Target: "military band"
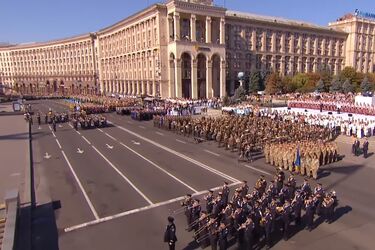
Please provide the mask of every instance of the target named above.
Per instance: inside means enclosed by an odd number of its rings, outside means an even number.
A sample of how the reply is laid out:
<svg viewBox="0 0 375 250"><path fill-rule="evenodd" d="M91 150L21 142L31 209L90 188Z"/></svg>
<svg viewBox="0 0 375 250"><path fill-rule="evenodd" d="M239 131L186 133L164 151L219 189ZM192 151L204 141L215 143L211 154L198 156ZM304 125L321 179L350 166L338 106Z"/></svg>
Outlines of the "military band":
<svg viewBox="0 0 375 250"><path fill-rule="evenodd" d="M233 194L229 199L230 191L227 183L223 184L215 197L213 190L209 190L204 199L206 203L206 210L203 210L198 199L194 199L189 193L181 203L181 209L176 210L175 213L185 212L188 224L187 231L193 231L193 236L196 242L203 248L209 246L213 249L228 249L228 242L235 240L239 249L252 249L257 244L265 243L268 248L272 246L272 239L276 231L281 231L284 240L288 240L290 236L290 228L291 224L301 225L303 217L307 230L312 230L314 227L314 219L316 215L321 216L329 223L334 220L334 210L338 203L335 191L326 192L319 183L312 189L307 178L301 185L297 185L295 178L291 174L285 182L285 176L280 169L268 186L264 176L260 176L254 185L254 189L250 193L245 180L239 187L235 189ZM302 217L303 210L305 211Z"/></svg>

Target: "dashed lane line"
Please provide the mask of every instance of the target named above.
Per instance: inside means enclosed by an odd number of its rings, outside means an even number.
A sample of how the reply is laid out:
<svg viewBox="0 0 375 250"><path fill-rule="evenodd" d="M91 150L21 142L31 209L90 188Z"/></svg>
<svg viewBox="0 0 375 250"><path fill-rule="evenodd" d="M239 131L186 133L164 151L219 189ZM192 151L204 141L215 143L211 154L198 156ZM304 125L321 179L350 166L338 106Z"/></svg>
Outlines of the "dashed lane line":
<svg viewBox="0 0 375 250"><path fill-rule="evenodd" d="M209 150L207 150L205 149L204 151L211 154L216 156L219 157L220 157L220 154L218 154Z"/></svg>
<svg viewBox="0 0 375 250"><path fill-rule="evenodd" d="M127 211L113 215L105 217L88 222L77 225L70 227L64 229L65 232L70 232L74 231L90 226L109 221L129 215L138 213L144 211L148 210L162 206L174 203L185 199L185 195L180 197L174 198L166 201L160 202L143 207ZM192 197L202 195L208 192L208 190L204 190L204 191L197 192L191 195L194 196ZM230 187L238 185L242 183L243 182L235 182L228 185ZM217 187L209 189L214 191L218 190L223 187L221 186Z"/></svg>
<svg viewBox="0 0 375 250"><path fill-rule="evenodd" d="M91 142L84 136L82 136L83 139L90 145L91 145Z"/></svg>
<svg viewBox="0 0 375 250"><path fill-rule="evenodd" d="M257 168L251 166L247 164L242 165L244 166L255 171L257 171L267 175L272 176L272 174Z"/></svg>
<svg viewBox="0 0 375 250"><path fill-rule="evenodd" d="M57 138L55 139L57 144L58 144L59 148L62 149L61 145L58 139Z"/></svg>
<svg viewBox="0 0 375 250"><path fill-rule="evenodd" d="M187 142L177 139L176 140L176 141L182 143L183 144L187 144Z"/></svg>
<svg viewBox="0 0 375 250"><path fill-rule="evenodd" d="M157 134L161 136L164 136L164 134L160 132L154 132Z"/></svg>
<svg viewBox="0 0 375 250"><path fill-rule="evenodd" d="M64 151L63 150L61 151L74 177L82 192L96 220L100 219L99 218L98 214L95 209L85 190L84 189L82 184L74 170L71 164Z"/></svg>
<svg viewBox="0 0 375 250"><path fill-rule="evenodd" d="M92 145L92 148L108 163L123 179L139 194L151 205L154 204L145 194L141 191L125 176L112 162L108 160L108 158L103 155L96 147Z"/></svg>
<svg viewBox="0 0 375 250"><path fill-rule="evenodd" d="M142 136L139 134L125 128L121 126L114 124L112 122L108 122L114 125L120 129L141 139L151 144L164 150L190 162L208 171L224 178L230 181L234 182L238 182L239 180L220 171L210 167L207 165L189 157L172 149L162 145L154 141Z"/></svg>

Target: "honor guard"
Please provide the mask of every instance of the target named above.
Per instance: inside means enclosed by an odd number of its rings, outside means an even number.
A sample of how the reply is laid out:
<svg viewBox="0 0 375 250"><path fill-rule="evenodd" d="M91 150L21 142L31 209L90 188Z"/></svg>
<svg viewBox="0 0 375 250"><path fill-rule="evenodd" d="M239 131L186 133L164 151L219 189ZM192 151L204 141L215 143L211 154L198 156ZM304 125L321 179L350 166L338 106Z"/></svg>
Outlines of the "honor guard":
<svg viewBox="0 0 375 250"><path fill-rule="evenodd" d="M369 143L367 137L366 137L364 142L363 143L363 152L364 158L367 158L368 156Z"/></svg>
<svg viewBox="0 0 375 250"><path fill-rule="evenodd" d="M225 205L228 203L229 196L230 190L228 186L228 182L224 182L223 186L222 187L222 191L221 189L223 201Z"/></svg>
<svg viewBox="0 0 375 250"><path fill-rule="evenodd" d="M290 205L289 201L286 201L283 206L282 216L283 226L283 236L284 240L288 240L289 227L292 210L291 206Z"/></svg>

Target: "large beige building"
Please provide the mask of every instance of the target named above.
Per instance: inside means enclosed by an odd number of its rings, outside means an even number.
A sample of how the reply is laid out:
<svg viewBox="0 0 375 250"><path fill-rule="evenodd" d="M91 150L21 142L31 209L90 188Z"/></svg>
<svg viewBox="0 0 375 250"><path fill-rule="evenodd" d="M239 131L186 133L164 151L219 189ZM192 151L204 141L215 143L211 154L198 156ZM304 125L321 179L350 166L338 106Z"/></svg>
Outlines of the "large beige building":
<svg viewBox="0 0 375 250"><path fill-rule="evenodd" d="M111 26L90 34L55 41L17 45L0 45L0 81L26 93L33 92L50 93L54 92L77 93L95 93L133 95L147 94L152 96L193 98L218 97L233 93L239 72L248 73L255 70L277 71L283 75L293 75L299 72L317 72L322 67L329 67L332 73L338 73L346 66L352 66L362 72L374 72L374 54L375 50L374 21L355 16L330 24L329 28L303 22L231 11L214 5L212 0L170 0L163 4L155 4Z"/></svg>

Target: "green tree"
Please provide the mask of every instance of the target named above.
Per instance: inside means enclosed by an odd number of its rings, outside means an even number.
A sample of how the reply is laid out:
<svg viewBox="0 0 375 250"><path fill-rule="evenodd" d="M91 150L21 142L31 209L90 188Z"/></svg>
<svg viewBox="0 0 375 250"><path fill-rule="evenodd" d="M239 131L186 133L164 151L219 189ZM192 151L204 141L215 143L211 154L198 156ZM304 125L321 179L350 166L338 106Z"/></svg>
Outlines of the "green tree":
<svg viewBox="0 0 375 250"><path fill-rule="evenodd" d="M292 82L293 88L298 91L304 87L309 81L309 77L306 74L302 73L298 73L292 78Z"/></svg>
<svg viewBox="0 0 375 250"><path fill-rule="evenodd" d="M349 79L350 81L350 82L356 90L360 90L360 85L364 77L365 76L361 73L356 72L356 70L352 67L348 67L350 66L346 67L341 71L340 76L343 79Z"/></svg>
<svg viewBox="0 0 375 250"><path fill-rule="evenodd" d="M330 92L342 92L343 90L343 84L340 78L341 77L335 77L332 81L331 83Z"/></svg>
<svg viewBox="0 0 375 250"><path fill-rule="evenodd" d="M360 88L362 93L370 92L372 89L372 85L369 81L368 77L366 76L365 76L361 83Z"/></svg>
<svg viewBox="0 0 375 250"><path fill-rule="evenodd" d="M251 93L256 93L256 92L264 90L264 86L262 76L260 71L254 71L256 72L252 72L249 77L249 87L248 92Z"/></svg>
<svg viewBox="0 0 375 250"><path fill-rule="evenodd" d="M317 81L322 80L324 84L324 91L322 92L328 92L330 88L331 83L333 75L332 72L332 70L329 65L323 64L322 66L318 68L318 70L317 74L319 77L319 79L316 79L315 85L316 83L317 85Z"/></svg>
<svg viewBox="0 0 375 250"><path fill-rule="evenodd" d="M316 91L318 91L320 93L325 92L325 85L322 79L321 79L317 82L316 87Z"/></svg>
<svg viewBox="0 0 375 250"><path fill-rule="evenodd" d="M239 86L235 91L233 97L233 98L235 102L239 101L243 101L246 100L246 94L245 89L241 86Z"/></svg>
<svg viewBox="0 0 375 250"><path fill-rule="evenodd" d="M349 93L354 91L354 87L350 80L351 79L346 79L344 83L343 84L343 92L345 93Z"/></svg>
<svg viewBox="0 0 375 250"><path fill-rule="evenodd" d="M266 88L265 90L267 94L284 93L285 89L285 88L281 79L278 73L276 72L272 72L274 73L269 74L266 79Z"/></svg>

